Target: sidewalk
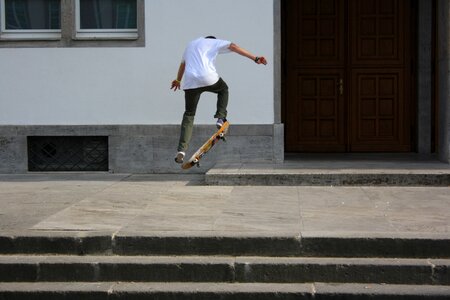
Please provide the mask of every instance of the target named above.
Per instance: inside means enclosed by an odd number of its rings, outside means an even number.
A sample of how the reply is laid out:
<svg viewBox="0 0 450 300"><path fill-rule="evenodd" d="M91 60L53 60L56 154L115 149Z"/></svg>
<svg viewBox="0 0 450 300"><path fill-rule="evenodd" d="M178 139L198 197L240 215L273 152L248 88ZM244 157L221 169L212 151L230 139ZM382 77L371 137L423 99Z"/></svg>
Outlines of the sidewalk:
<svg viewBox="0 0 450 300"><path fill-rule="evenodd" d="M450 187L322 187L298 186L206 186L205 175L49 174L28 174L24 175L0 175L0 290L0 299L283 299L449 299L450 239Z"/></svg>
<svg viewBox="0 0 450 300"><path fill-rule="evenodd" d="M204 186L204 175L142 175L93 173L87 174L44 174L0 175L0 234L33 234L37 232L67 232L71 234L89 231L102 232L114 234L129 232L199 235L238 236L247 234L266 235L294 235L323 234L335 236L343 235L445 237L450 237L450 187L344 187L272 186Z"/></svg>

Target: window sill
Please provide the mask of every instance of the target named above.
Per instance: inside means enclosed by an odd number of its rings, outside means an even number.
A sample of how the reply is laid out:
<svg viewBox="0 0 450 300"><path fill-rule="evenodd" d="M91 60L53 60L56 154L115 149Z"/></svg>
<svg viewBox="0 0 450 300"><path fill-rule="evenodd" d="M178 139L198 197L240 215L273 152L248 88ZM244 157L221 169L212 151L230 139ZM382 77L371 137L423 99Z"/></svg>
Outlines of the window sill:
<svg viewBox="0 0 450 300"><path fill-rule="evenodd" d="M73 39L76 40L136 40L140 37L137 30L118 30L77 30Z"/></svg>
<svg viewBox="0 0 450 300"><path fill-rule="evenodd" d="M77 35L71 39L78 41L115 41L119 40L130 41L138 40L139 38L138 34L134 34L136 35L129 35L123 36L117 35L105 36L99 35L101 36L85 35Z"/></svg>
<svg viewBox="0 0 450 300"><path fill-rule="evenodd" d="M61 40L61 35L60 33L54 34L43 34L35 33L37 34L23 33L1 33L0 36L0 40L3 41L56 41Z"/></svg>

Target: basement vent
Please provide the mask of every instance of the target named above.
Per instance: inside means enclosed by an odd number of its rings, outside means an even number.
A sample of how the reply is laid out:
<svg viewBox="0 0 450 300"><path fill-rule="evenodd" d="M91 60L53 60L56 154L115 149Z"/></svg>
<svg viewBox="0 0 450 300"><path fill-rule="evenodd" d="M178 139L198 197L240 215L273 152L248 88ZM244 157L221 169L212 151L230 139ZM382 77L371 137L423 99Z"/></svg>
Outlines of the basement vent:
<svg viewBox="0 0 450 300"><path fill-rule="evenodd" d="M29 171L108 171L108 137L104 136L69 136L30 136L28 139L28 167Z"/></svg>

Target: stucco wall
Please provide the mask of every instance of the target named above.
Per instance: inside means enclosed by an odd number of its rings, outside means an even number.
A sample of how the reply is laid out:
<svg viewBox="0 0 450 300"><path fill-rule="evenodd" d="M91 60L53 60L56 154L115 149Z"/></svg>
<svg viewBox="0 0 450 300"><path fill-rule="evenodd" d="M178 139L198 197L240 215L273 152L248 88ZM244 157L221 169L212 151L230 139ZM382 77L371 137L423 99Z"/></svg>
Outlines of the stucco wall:
<svg viewBox="0 0 450 300"><path fill-rule="evenodd" d="M0 125L91 125L124 124L179 124L184 108L183 93L170 91L170 83L174 78L185 46L188 41L200 36L211 35L230 40L259 55L266 55L270 60L273 56L273 0L189 0L154 0L145 2L146 47L136 48L0 48ZM263 67L235 54L225 54L218 58L217 66L220 74L227 82L230 88L229 118L233 124L274 124L273 61ZM196 124L211 124L215 106L215 98L211 95L204 95L199 106L196 120Z"/></svg>

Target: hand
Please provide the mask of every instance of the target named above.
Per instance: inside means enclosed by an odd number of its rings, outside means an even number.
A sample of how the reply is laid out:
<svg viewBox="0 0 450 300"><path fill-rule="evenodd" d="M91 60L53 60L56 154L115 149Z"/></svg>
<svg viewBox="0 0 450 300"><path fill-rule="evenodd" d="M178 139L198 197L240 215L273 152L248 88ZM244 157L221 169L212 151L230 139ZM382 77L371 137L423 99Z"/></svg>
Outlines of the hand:
<svg viewBox="0 0 450 300"><path fill-rule="evenodd" d="M265 57L261 56L263 57L259 57L259 60L255 63L259 64L262 64L267 65L267 61Z"/></svg>
<svg viewBox="0 0 450 300"><path fill-rule="evenodd" d="M171 86L171 90L172 88L175 92L176 91L180 89L181 82L177 80L173 80Z"/></svg>

